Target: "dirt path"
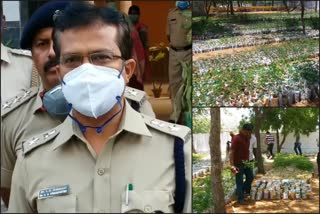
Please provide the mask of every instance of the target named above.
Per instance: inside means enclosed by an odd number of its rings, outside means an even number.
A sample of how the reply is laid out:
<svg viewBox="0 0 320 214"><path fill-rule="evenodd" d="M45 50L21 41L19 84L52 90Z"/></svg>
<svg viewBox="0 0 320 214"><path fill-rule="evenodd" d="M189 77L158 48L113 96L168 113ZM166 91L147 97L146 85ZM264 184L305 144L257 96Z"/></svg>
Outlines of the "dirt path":
<svg viewBox="0 0 320 214"><path fill-rule="evenodd" d="M227 213L247 213L245 212L254 213L280 213L278 212L285 213L319 213L319 178L311 178L311 185L314 196L313 199L307 200L273 200L251 201L250 200L249 205L243 205L239 206L235 205L235 200L228 204L226 206ZM265 170L268 170L272 168L272 161L268 161L265 165ZM258 179L263 176L259 173L254 179ZM316 166L315 160L316 159L312 159L312 161Z"/></svg>
<svg viewBox="0 0 320 214"><path fill-rule="evenodd" d="M194 61L205 58L211 58L214 56L223 55L232 54L236 54L240 52L247 51L251 51L262 45L258 45L256 46L243 47L237 48L232 48L215 51L208 52L196 54L193 54L193 61ZM281 44L284 44L284 42L280 42L282 43L272 43L267 45L273 46L277 46Z"/></svg>

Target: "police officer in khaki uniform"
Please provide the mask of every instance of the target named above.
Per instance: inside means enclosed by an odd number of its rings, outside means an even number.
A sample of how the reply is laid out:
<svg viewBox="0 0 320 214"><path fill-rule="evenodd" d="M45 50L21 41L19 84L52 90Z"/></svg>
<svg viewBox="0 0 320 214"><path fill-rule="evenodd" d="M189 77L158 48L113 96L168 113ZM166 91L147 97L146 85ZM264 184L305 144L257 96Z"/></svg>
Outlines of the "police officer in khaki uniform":
<svg viewBox="0 0 320 214"><path fill-rule="evenodd" d="M190 5L188 1L176 1L176 7L170 10L167 19L167 25L166 32L168 39L170 43L169 56L169 83L171 98L171 102L173 107L173 111L170 117L170 121L178 122L180 117L181 111L181 98L184 91L180 89L184 84L182 76L182 67L179 61L187 61L187 62L192 60L192 45L190 41L187 41L187 36L188 30L183 27L188 20L182 14L184 10L190 10Z"/></svg>
<svg viewBox="0 0 320 214"><path fill-rule="evenodd" d="M6 46L1 43L1 103L15 96L25 90L29 89L33 83L32 82L32 74L36 74L36 72L32 72L33 70L31 55L30 51L26 50L16 49L12 49ZM1 24L1 34L6 26L5 16L3 15L2 4L1 6L1 17L2 15Z"/></svg>
<svg viewBox="0 0 320 214"><path fill-rule="evenodd" d="M22 142L32 136L43 132L60 124L64 120L67 115L66 111L59 115L59 111L64 110L61 106L63 107L65 101L64 97L59 97L58 88L54 87L57 81L52 77L54 73L50 73L51 68L57 63L53 61L55 56L52 46L52 33L53 23L52 18L56 9L62 9L69 3L60 1L58 2L51 2L40 7L32 16L26 26L21 41L21 46L25 48L32 49L33 59L36 63L37 69L42 77L42 84L40 88L36 87L31 88L19 94L15 97L4 102L1 108L1 118L2 122L1 127L1 195L7 205L8 203L8 194L11 184L12 173L17 157L21 152L21 146ZM137 110L152 117L155 117L151 105L147 100L146 93L142 91L128 87L127 86L124 95L130 104ZM58 94L58 96L47 96L53 92Z"/></svg>
<svg viewBox="0 0 320 214"><path fill-rule="evenodd" d="M9 212L155 212L191 212L191 137L189 128L164 122L139 113L133 109L123 97L124 86L129 80L134 70L135 62L131 57L131 51L132 42L127 24L119 13L109 8L98 8L81 3L75 3L66 8L58 17L56 22L57 38L57 51L60 61L58 72L62 82L62 90L66 99L72 108L72 112L62 124L41 134L32 137L23 143L22 150L23 155L18 158L13 175L12 188L9 207ZM78 11L76 16L72 11ZM111 92L106 95L105 91Z"/></svg>
<svg viewBox="0 0 320 214"><path fill-rule="evenodd" d="M30 51L26 50L16 49L12 49L6 46L1 43L1 99L2 103L5 101L30 88L32 83L32 60Z"/></svg>

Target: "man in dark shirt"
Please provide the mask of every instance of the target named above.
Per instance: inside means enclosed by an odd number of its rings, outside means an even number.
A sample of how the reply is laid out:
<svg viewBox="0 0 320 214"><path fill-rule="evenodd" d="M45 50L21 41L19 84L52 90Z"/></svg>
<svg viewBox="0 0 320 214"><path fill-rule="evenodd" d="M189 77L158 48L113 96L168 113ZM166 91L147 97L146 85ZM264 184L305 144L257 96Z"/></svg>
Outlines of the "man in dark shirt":
<svg viewBox="0 0 320 214"><path fill-rule="evenodd" d="M237 200L238 204L247 204L244 200L244 191L250 191L250 186L252 182L253 178L253 175L252 170L248 167L244 165L243 161L248 161L249 159L249 150L252 127L254 127L250 124L244 124L241 131L240 130L240 134L234 136L232 140L230 154L230 163L234 172L236 172L236 191L238 199ZM243 175L247 176L245 182L243 182ZM246 192L249 193L251 192Z"/></svg>

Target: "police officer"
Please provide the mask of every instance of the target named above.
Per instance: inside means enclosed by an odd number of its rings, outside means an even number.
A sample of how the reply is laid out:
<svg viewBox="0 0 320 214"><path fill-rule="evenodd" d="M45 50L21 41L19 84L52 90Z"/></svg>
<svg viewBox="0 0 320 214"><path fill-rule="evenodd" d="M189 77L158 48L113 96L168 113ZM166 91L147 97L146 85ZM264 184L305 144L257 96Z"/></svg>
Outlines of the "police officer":
<svg viewBox="0 0 320 214"><path fill-rule="evenodd" d="M184 84L182 76L182 67L180 61L189 62L191 61L192 51L191 49L192 47L191 41L187 41L187 36L188 30L183 27L188 21L188 18L183 16L182 14L184 10L190 10L190 5L189 1L176 1L176 7L170 10L167 19L167 27L166 32L168 39L170 43L169 58L169 83L171 98L171 102L173 107L173 111L170 116L170 121L178 122L181 112L181 99L183 91L181 88Z"/></svg>
<svg viewBox="0 0 320 214"><path fill-rule="evenodd" d="M11 183L11 179L12 173L17 156L21 153L21 146L22 142L30 137L57 126L65 119L68 113L68 106L62 93L56 72L56 68L57 62L53 48L52 34L53 26L53 17L56 10L62 9L69 3L65 1L59 1L48 3L39 8L32 16L26 25L21 38L21 47L27 49L31 49L33 60L41 78L42 83L41 88L34 87L5 102L1 108L1 118L2 122L1 129L1 195L7 205L8 203L8 194ZM153 117L154 115L151 105L146 99L146 93L141 91L127 87L124 94L128 101L133 105L135 109Z"/></svg>
<svg viewBox="0 0 320 214"><path fill-rule="evenodd" d="M32 82L32 62L31 55L30 51L18 49L12 49L6 46L1 43L1 103L11 98L25 90L30 89ZM2 9L2 4L1 7L1 17L2 15L1 24L1 32L2 34L4 29L6 24Z"/></svg>
<svg viewBox="0 0 320 214"><path fill-rule="evenodd" d="M186 127L167 123L147 116L134 111L123 96L125 85L129 80L134 70L135 62L131 57L132 42L128 26L118 12L110 8L99 8L82 3L73 3L58 16L56 23L55 45L60 62L58 72L62 82L62 92L73 111L62 124L39 135L35 135L25 142L22 147L23 156L19 156L13 175L13 180L9 208L9 212L157 212L172 212L191 211L191 157L190 129Z"/></svg>

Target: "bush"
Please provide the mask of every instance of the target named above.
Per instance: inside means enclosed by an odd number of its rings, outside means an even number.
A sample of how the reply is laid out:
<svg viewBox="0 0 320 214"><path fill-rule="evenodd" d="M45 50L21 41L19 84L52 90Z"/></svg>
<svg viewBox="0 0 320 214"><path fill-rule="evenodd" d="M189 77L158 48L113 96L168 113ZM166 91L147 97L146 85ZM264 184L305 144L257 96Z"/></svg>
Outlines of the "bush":
<svg viewBox="0 0 320 214"><path fill-rule="evenodd" d="M192 162L194 163L198 162L204 158L206 156L203 154L194 154L193 152L192 157Z"/></svg>
<svg viewBox="0 0 320 214"><path fill-rule="evenodd" d="M202 213L206 211L211 208L212 208L212 193L211 182L211 178L210 174L202 178L195 179L193 182L193 204L192 206L193 212ZM223 187L225 196L231 192L232 191L235 184L235 177L232 173L230 169L223 169L222 173Z"/></svg>
<svg viewBox="0 0 320 214"><path fill-rule="evenodd" d="M312 162L306 157L293 154L276 154L275 158L274 159L274 163L273 163L275 168L284 168L288 166L292 166L297 168L298 169L312 172L314 170Z"/></svg>

